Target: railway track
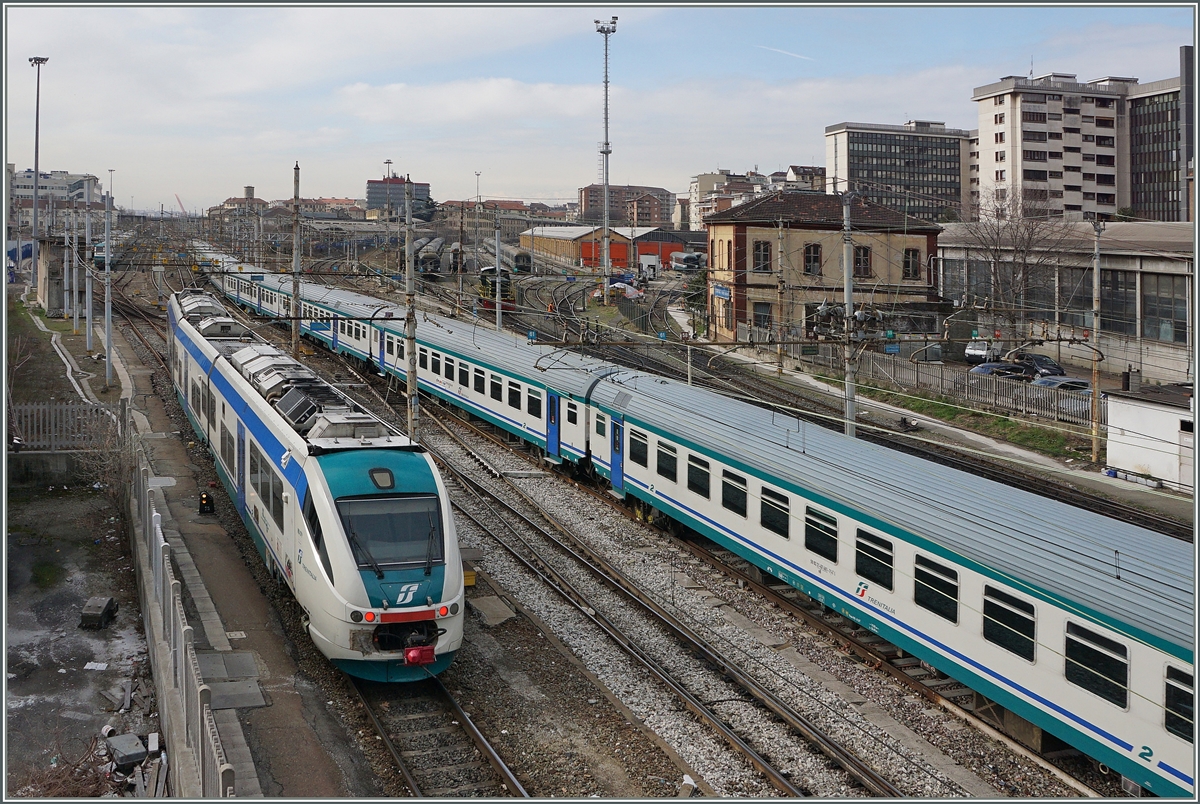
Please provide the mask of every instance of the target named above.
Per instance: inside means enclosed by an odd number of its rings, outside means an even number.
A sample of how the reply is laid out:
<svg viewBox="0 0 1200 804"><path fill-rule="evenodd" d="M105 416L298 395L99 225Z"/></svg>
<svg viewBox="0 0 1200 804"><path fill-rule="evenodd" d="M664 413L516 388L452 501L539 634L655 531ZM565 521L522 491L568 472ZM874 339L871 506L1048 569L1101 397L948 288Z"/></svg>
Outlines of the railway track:
<svg viewBox="0 0 1200 804"><path fill-rule="evenodd" d="M480 797L529 797L524 787L439 679L432 677L424 682L400 686L363 681L346 676L346 681L362 703L368 716L413 797L459 798Z"/></svg>

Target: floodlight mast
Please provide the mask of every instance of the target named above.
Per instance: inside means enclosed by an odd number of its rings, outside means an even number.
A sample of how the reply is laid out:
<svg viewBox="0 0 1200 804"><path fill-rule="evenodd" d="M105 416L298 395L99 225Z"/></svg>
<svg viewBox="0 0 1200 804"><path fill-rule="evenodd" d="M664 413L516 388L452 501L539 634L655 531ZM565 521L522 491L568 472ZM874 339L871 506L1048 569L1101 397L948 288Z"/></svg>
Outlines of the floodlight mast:
<svg viewBox="0 0 1200 804"><path fill-rule="evenodd" d="M604 140L601 150L603 161L603 218L602 251L603 289L602 302L604 306L609 306L609 278L611 271L610 238L609 158L611 151L611 144L609 138L609 38L616 30L617 17L613 16L608 23L596 19L597 31L604 36Z"/></svg>

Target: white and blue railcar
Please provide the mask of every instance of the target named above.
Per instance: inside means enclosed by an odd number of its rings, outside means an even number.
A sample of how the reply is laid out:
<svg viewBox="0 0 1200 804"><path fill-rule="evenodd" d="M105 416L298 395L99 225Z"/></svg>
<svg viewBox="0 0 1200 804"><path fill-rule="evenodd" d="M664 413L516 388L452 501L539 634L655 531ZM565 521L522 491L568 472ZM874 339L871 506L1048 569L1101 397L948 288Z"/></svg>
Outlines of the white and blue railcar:
<svg viewBox="0 0 1200 804"><path fill-rule="evenodd" d="M1194 555L1190 544L855 439L685 384L583 358L465 322L422 313L418 334L420 387L544 449L548 458L593 467L619 494L631 496L733 550L764 570L977 691L1007 726L1031 724L1093 757L1151 793L1170 796L1193 796ZM304 318L331 326L306 329L308 336L398 377L406 371L400 308L356 293L303 283ZM248 294L290 295L290 280L268 275Z"/></svg>
<svg viewBox="0 0 1200 804"><path fill-rule="evenodd" d="M178 398L199 438L211 446L219 474L265 563L292 591L304 611L307 631L320 652L352 676L383 681L415 681L446 669L461 645L464 611L463 572L450 504L441 479L428 453L365 412L295 360L255 336L228 315L216 297L200 290L174 294L169 305L169 360Z"/></svg>

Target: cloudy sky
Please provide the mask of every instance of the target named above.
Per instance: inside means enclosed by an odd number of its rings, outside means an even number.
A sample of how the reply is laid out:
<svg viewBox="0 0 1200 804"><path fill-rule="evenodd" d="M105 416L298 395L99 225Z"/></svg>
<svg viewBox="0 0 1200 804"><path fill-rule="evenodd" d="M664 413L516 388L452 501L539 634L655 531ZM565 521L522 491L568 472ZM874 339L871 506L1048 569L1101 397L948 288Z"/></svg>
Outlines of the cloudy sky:
<svg viewBox="0 0 1200 804"><path fill-rule="evenodd" d="M977 127L972 89L1010 75L1073 73L1082 81L1113 74L1154 81L1179 75L1179 47L1194 40L1193 11L1187 7L840 7L706 8L621 6L497 7L60 7L8 5L5 10L5 151L18 170L33 166L35 77L28 56L50 57L41 74L41 169L113 175L117 204L140 209L177 208L176 193L189 211L209 207L253 184L266 200L292 196L292 164L301 162L303 196L365 197L365 179L381 177L388 158L396 171L429 183L436 201L473 197L478 186L483 197L563 203L600 177L598 147L603 138L603 40L593 20L619 17L610 45L612 183L653 185L685 193L690 175L722 168L768 172L794 164L824 164L824 126L844 121L899 124L918 117L968 129Z"/></svg>

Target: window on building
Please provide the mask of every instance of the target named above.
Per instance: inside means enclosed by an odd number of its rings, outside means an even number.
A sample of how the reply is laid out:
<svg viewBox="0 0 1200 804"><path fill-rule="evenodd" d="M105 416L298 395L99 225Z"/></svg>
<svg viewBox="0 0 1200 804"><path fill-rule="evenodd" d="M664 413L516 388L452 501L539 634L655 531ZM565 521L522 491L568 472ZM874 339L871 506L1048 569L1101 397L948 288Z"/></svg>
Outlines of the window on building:
<svg viewBox="0 0 1200 804"><path fill-rule="evenodd" d="M1100 205L1115 206L1115 194L1101 193L1096 193L1096 203Z"/></svg>
<svg viewBox="0 0 1200 804"><path fill-rule="evenodd" d="M724 324L724 328L727 330L733 330L734 326L734 306L732 300L725 299L727 300L722 300L722 305Z"/></svg>
<svg viewBox="0 0 1200 804"><path fill-rule="evenodd" d="M951 622L958 623L958 574L956 570L919 554L915 556L914 577L914 603Z"/></svg>
<svg viewBox="0 0 1200 804"><path fill-rule="evenodd" d="M1005 132L996 132L994 135L994 142L998 144L1005 142Z"/></svg>
<svg viewBox="0 0 1200 804"><path fill-rule="evenodd" d="M731 240L726 242L726 247L725 249L726 253L725 257L726 263L726 267L731 269L734 267L733 252L733 243Z"/></svg>
<svg viewBox="0 0 1200 804"><path fill-rule="evenodd" d="M1101 309L1101 330L1129 335L1136 335L1136 273L1129 271L1102 270L1100 295Z"/></svg>
<svg viewBox="0 0 1200 804"><path fill-rule="evenodd" d="M1169 666L1166 670L1164 710L1165 708L1165 726L1167 731L1190 742L1194 741L1194 683L1192 674Z"/></svg>
<svg viewBox="0 0 1200 804"><path fill-rule="evenodd" d="M834 563L838 562L838 527L836 517L807 506L805 518L805 548Z"/></svg>
<svg viewBox="0 0 1200 804"><path fill-rule="evenodd" d="M1062 150L1066 153L1074 153L1076 154L1081 153L1081 147L1069 146L1064 146Z"/></svg>
<svg viewBox="0 0 1200 804"><path fill-rule="evenodd" d="M1027 161L1047 161L1047 151L1023 150L1023 158Z"/></svg>
<svg viewBox="0 0 1200 804"><path fill-rule="evenodd" d="M994 115L994 124L1003 124L1005 121L1005 113L998 113Z"/></svg>
<svg viewBox="0 0 1200 804"><path fill-rule="evenodd" d="M994 97L994 105L998 106L1000 105L1004 105L1005 101L1005 95L999 95Z"/></svg>
<svg viewBox="0 0 1200 804"><path fill-rule="evenodd" d="M985 585L983 635L986 640L1030 661L1035 660L1036 630L1035 608L1033 604L1015 597L989 585Z"/></svg>
<svg viewBox="0 0 1200 804"><path fill-rule="evenodd" d="M1006 174L1005 170L995 170L995 181L1005 181Z"/></svg>
<svg viewBox="0 0 1200 804"><path fill-rule="evenodd" d="M1047 132L1047 140L1062 140L1062 132Z"/></svg>
<svg viewBox="0 0 1200 804"><path fill-rule="evenodd" d="M629 433L629 446L628 453L631 461L644 467L648 468L648 436L644 433L630 428Z"/></svg>
<svg viewBox="0 0 1200 804"><path fill-rule="evenodd" d="M747 485L744 477L725 470L722 474L722 507L742 517L747 517Z"/></svg>
<svg viewBox="0 0 1200 804"><path fill-rule="evenodd" d="M1096 128L1106 128L1110 129L1115 128L1115 122L1114 118L1106 117L1097 117L1095 121Z"/></svg>
<svg viewBox="0 0 1200 804"><path fill-rule="evenodd" d="M908 280L917 280L921 278L921 253L919 249L913 248L904 249L903 258L902 278Z"/></svg>
<svg viewBox="0 0 1200 804"><path fill-rule="evenodd" d="M1096 194L1093 192L1083 192L1082 199L1085 201L1095 201Z"/></svg>
<svg viewBox="0 0 1200 804"><path fill-rule="evenodd" d="M1082 155L1082 161L1089 162L1095 162L1095 154L1086 154L1086 153Z"/></svg>
<svg viewBox="0 0 1200 804"><path fill-rule="evenodd" d="M687 485L689 490L707 499L710 495L710 466L709 462L694 455L689 455L688 462Z"/></svg>
<svg viewBox="0 0 1200 804"><path fill-rule="evenodd" d="M1001 150L995 152L995 162L1004 162L1006 159L1006 151Z"/></svg>
<svg viewBox="0 0 1200 804"><path fill-rule="evenodd" d="M1025 181L1048 181L1048 172L1044 170L1023 169L1023 177Z"/></svg>
<svg viewBox="0 0 1200 804"><path fill-rule="evenodd" d="M789 538L789 500L788 496L764 486L762 490L760 513L760 523L763 528L784 538Z"/></svg>
<svg viewBox="0 0 1200 804"><path fill-rule="evenodd" d="M1022 131L1022 140L1030 142L1045 142L1047 139L1047 132L1041 131Z"/></svg>
<svg viewBox="0 0 1200 804"><path fill-rule="evenodd" d="M1126 646L1072 622L1068 622L1065 651L1065 676L1067 681L1123 708L1128 704L1128 659Z"/></svg>
<svg viewBox="0 0 1200 804"><path fill-rule="evenodd" d="M768 329L772 326L772 305L768 302L755 302L753 308L754 326L759 328Z"/></svg>
<svg viewBox="0 0 1200 804"><path fill-rule="evenodd" d="M854 246L854 261L853 272L855 277L868 277L872 276L871 267L871 248L867 246Z"/></svg>
<svg viewBox="0 0 1200 804"><path fill-rule="evenodd" d="M771 241L758 240L753 242L753 270L760 272L767 272L772 270L771 259Z"/></svg>
<svg viewBox="0 0 1200 804"><path fill-rule="evenodd" d="M1083 134L1081 137L1081 141L1085 143L1091 143L1095 142L1095 135L1089 134Z"/></svg>
<svg viewBox="0 0 1200 804"><path fill-rule="evenodd" d="M1062 151L1049 151L1048 154L1048 159L1053 160L1062 160Z"/></svg>
<svg viewBox="0 0 1200 804"><path fill-rule="evenodd" d="M1187 276L1146 273L1142 277L1142 296L1143 336L1156 340L1179 343L1188 343L1188 315Z"/></svg>
<svg viewBox="0 0 1200 804"><path fill-rule="evenodd" d="M876 583L889 591L893 590L893 549L892 542L861 529L857 529L855 571L859 576Z"/></svg>
<svg viewBox="0 0 1200 804"><path fill-rule="evenodd" d="M673 445L663 442L660 440L658 444L656 458L656 470L658 475L673 482L677 482L677 448Z"/></svg>
<svg viewBox="0 0 1200 804"><path fill-rule="evenodd" d="M1096 154L1096 162L1097 166L1115 166L1115 155Z"/></svg>
<svg viewBox="0 0 1200 804"><path fill-rule="evenodd" d="M804 273L808 275L821 275L821 244L817 243L809 243L804 246Z"/></svg>
<svg viewBox="0 0 1200 804"><path fill-rule="evenodd" d="M1097 147L1102 147L1111 148L1115 147L1115 138L1111 136L1096 136L1096 143Z"/></svg>

